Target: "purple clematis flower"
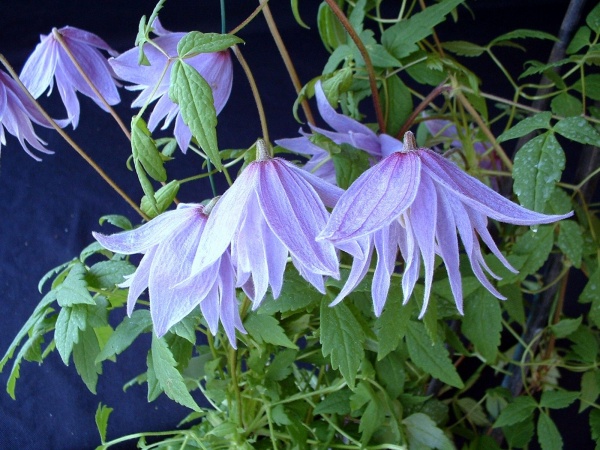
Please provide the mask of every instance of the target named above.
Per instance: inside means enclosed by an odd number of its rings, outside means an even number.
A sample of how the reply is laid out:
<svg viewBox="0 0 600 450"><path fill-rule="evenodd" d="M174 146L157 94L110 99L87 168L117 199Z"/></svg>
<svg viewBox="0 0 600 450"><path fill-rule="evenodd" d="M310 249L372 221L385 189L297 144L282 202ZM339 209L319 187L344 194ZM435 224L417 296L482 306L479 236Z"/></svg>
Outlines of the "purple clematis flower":
<svg viewBox="0 0 600 450"><path fill-rule="evenodd" d="M25 152L37 161L42 160L32 152L27 145L27 143L40 152L47 154L52 154L52 151L44 147L46 143L37 136L33 128L32 122L50 128L51 127L47 120L40 114L29 97L21 90L16 82L4 72L0 71L0 150L2 145L6 145L6 140L5 129L9 133L17 138Z"/></svg>
<svg viewBox="0 0 600 450"><path fill-rule="evenodd" d="M181 150L186 153L192 137L191 129L183 122L179 106L170 99L168 95L172 65L172 58L177 57L177 46L179 42L187 33L179 32L171 32L164 29L157 18L153 23L154 32L158 37L153 40L155 46L144 44L144 52L150 64L149 66L139 65L138 61L139 49L134 48L109 61L115 72L121 79L136 84L126 89L142 91L132 104L132 107L141 107L146 104L158 100L149 118L148 127L152 132L164 118L163 130L175 119L174 135ZM204 53L185 59L186 63L196 69L212 88L215 108L217 115L223 109L229 97L232 88L233 70L230 54L228 50L214 53ZM161 51L154 46L160 47Z"/></svg>
<svg viewBox="0 0 600 450"><path fill-rule="evenodd" d="M366 126L342 114L337 113L327 100L320 79L315 85L315 94L319 112L324 121L336 131L330 131L311 125L311 130L327 137L337 144L349 144L370 154L378 160L382 158L380 141L376 134ZM325 150L310 141L310 135L300 131L302 137L277 140L276 144L297 153L312 156L303 168L335 185L336 182L335 169L329 153Z"/></svg>
<svg viewBox="0 0 600 450"><path fill-rule="evenodd" d="M501 299L505 299L485 277L484 270L494 278L498 278L484 262L477 234L507 269L516 272L498 249L487 228L487 218L519 225L546 224L571 216L573 212L563 215L546 215L528 210L510 201L466 173L445 158L426 148L417 148L412 133L407 132L404 144L387 135L380 136L383 154L390 154L378 164L363 173L340 198L327 225L318 238L339 245L368 237L370 247L365 258L355 259L347 283L333 303L341 301L364 277L368 269L373 248L377 251L378 259L372 286L372 294L376 315L380 314L385 303L398 249L406 263L402 280L404 303L408 301L419 275L422 258L425 270L425 292L420 318L425 314L432 285L435 253L439 255L445 264L457 309L463 314L463 303L457 231L476 277L489 292Z"/></svg>
<svg viewBox="0 0 600 450"><path fill-rule="evenodd" d="M46 90L52 91L54 79L68 115L68 120L65 124L72 123L73 127L77 127L80 114L80 106L76 95L78 91L94 100L103 110L107 109L80 73L67 52L56 38L55 33L61 34L66 46L93 84L109 105L114 105L120 102L120 98L114 78L114 74L107 61L99 50L104 50L115 57L117 53L107 43L96 35L80 29L68 26L54 31L46 36L41 35L41 41L27 60L20 75L22 81L36 99Z"/></svg>
<svg viewBox="0 0 600 450"><path fill-rule="evenodd" d="M159 337L165 334L169 328L181 320L199 305L211 332L216 335L219 319L231 343L235 347L235 329L246 333L241 321L236 300L235 275L228 252L225 251L202 271L193 276L189 277L196 250L208 219L208 207L197 204L179 204L176 210L166 212L138 228L108 236L98 233L92 233L100 244L111 251L123 254L145 253L136 271L122 286L129 287L127 306L128 316L132 313L136 301L143 291L148 287L151 314L155 332Z"/></svg>
<svg viewBox="0 0 600 450"><path fill-rule="evenodd" d="M254 309L259 306L269 285L275 299L280 295L288 254L302 276L320 291L325 292L323 275L339 278L338 258L334 246L328 242L316 242L315 237L325 225L329 216L325 206L333 206L343 191L336 187L280 158L272 158L268 155L264 142L259 140L257 144L257 159L246 168L215 205L201 238L192 270L192 275L209 267L231 246L232 262L237 272L237 286L241 286L252 300Z"/></svg>

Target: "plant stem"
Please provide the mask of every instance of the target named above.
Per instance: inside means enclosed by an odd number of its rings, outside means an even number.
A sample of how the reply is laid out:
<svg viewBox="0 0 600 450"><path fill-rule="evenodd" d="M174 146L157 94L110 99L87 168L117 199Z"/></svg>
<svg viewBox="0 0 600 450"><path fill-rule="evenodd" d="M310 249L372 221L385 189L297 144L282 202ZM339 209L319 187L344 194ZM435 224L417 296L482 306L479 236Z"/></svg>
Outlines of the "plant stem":
<svg viewBox="0 0 600 450"><path fill-rule="evenodd" d="M4 66L21 89L27 96L36 108L44 117L48 122L69 145L96 171L112 189L116 191L143 219L148 220L150 219L129 196L117 185L85 151L74 142L71 138L54 120L42 107L23 84L14 70L3 54L0 54L0 61Z"/></svg>
<svg viewBox="0 0 600 450"><path fill-rule="evenodd" d="M245 20L227 34L235 34L242 29L249 23L259 14L266 4L266 3L259 5Z"/></svg>
<svg viewBox="0 0 600 450"><path fill-rule="evenodd" d="M401 140L406 132L410 129L415 120L421 113L436 97L444 92L451 90L451 86L447 85L445 81L439 85L432 90L421 102L415 109L403 125L397 135L397 139Z"/></svg>
<svg viewBox="0 0 600 450"><path fill-rule="evenodd" d="M376 76L373 64L366 48L358 35L343 12L337 4L335 0L325 0L325 1L331 9L356 45L365 63L366 69L368 74L372 97L373 104L380 132L385 134L386 128L381 106L377 84Z"/></svg>
<svg viewBox="0 0 600 450"><path fill-rule="evenodd" d="M292 61L277 27L268 5L268 0L258 0L263 7L262 11L271 34L279 51L295 89L297 95L301 93L302 86ZM310 124L314 125L315 123L308 101L304 97L301 102L301 105L307 120Z"/></svg>

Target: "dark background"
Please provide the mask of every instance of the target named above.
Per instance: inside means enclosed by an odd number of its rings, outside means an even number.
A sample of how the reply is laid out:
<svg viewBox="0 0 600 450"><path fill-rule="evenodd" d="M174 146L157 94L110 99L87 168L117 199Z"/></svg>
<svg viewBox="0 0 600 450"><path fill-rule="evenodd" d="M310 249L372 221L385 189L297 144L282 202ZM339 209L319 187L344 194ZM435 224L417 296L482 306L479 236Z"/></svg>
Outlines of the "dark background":
<svg viewBox="0 0 600 450"><path fill-rule="evenodd" d="M37 126L38 133L56 153L36 162L24 153L15 138L9 135L0 160L0 353L1 356L43 295L37 291L37 282L50 269L73 258L92 241L91 230L101 230L97 219L104 214L124 214L135 222L139 219L119 196L109 189L95 172L53 132ZM162 396L150 405L146 400L146 385L134 386L123 394L122 385L144 371L149 339L147 334L118 358L118 364L105 362L95 396L88 391L71 364L66 368L55 351L42 366L24 362L16 389L17 401L13 401L4 391L11 364L0 375L0 449L93 449L99 442L93 416L99 402L114 408L108 427L108 439L136 432L172 429L189 411ZM39 34L48 34L53 27L74 26L96 33L120 53L132 47L140 17L151 13L155 1L131 0L127 2L112 0L0 1L0 50L19 72L28 55L39 41ZM460 39L485 44L493 37L517 28L539 29L557 34L568 1L503 1L479 0L469 2L477 21L464 9L460 9L460 23L447 22L438 29L443 39ZM246 42L242 50L256 78L265 108L272 140L296 136L299 126L290 113L296 95L261 16L239 34ZM135 200L142 196L136 177L124 166L130 150L125 137L109 115L100 110L87 98L79 96L82 107L80 125L71 135ZM302 28L293 20L289 0L273 0L271 7L303 83L319 75L328 56L318 37L315 21L318 1L299 0L301 17L312 27L311 32ZM234 62L235 71L233 90L228 103L219 117L219 148L247 148L260 136L260 127L248 84L238 64ZM163 25L171 31L220 31L219 0L169 0L160 15ZM499 73L487 58L479 58L474 71L484 79L483 90L499 94L510 94ZM549 43L538 41L528 54L512 51L504 63L519 70L526 59L546 60L550 47ZM191 153L184 157L178 151L177 160L168 165L170 175L184 177L196 173L200 160ZM257 2L229 1L227 5L228 30L237 25L255 8ZM208 182L184 187L178 196L181 201L198 202L210 196ZM127 124L132 113L128 107L135 95L121 89L122 101L117 110ZM50 100L44 100L55 117L64 117L56 91ZM134 440L120 448L134 448Z"/></svg>

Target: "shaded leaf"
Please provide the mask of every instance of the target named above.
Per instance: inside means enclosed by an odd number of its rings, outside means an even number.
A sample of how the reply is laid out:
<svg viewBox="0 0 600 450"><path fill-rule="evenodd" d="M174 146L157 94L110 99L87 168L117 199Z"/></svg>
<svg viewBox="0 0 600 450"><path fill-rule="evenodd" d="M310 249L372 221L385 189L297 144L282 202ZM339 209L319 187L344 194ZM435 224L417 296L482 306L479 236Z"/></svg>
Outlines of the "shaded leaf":
<svg viewBox="0 0 600 450"><path fill-rule="evenodd" d="M584 242L582 232L577 222L570 220L562 220L559 224L559 233L557 241L557 245L560 249L571 261L575 267L579 268L582 260L583 248Z"/></svg>
<svg viewBox="0 0 600 450"><path fill-rule="evenodd" d="M152 322L149 310L139 309L134 311L130 317L126 316L113 332L105 345L102 349L97 358L98 362L108 359L121 353L130 346L137 337L142 333L151 330Z"/></svg>
<svg viewBox="0 0 600 450"><path fill-rule="evenodd" d="M600 146L600 133L582 117L567 117L557 122L553 129L557 133L568 139L572 140L579 143L596 146L596 147Z"/></svg>
<svg viewBox="0 0 600 450"><path fill-rule="evenodd" d="M63 283L56 289L56 299L61 307L66 307L81 304L87 304L96 305L87 288L87 283L85 279L86 275L86 270L83 264L79 263L74 263Z"/></svg>
<svg viewBox="0 0 600 450"><path fill-rule="evenodd" d="M460 56L473 57L479 56L485 52L486 48L476 44L470 42L464 41L448 41L444 43L443 42L442 47L447 50Z"/></svg>
<svg viewBox="0 0 600 450"><path fill-rule="evenodd" d="M538 418L537 429L538 440L541 446L542 450L563 450L563 440L556 426L550 417L546 414L541 413Z"/></svg>
<svg viewBox="0 0 600 450"><path fill-rule="evenodd" d="M93 328L90 325L80 332L79 341L73 347L73 359L77 372L81 377L87 387L92 393L96 394L96 386L98 379L98 375L102 373L102 368L101 363L96 363L96 359L100 351L98 340Z"/></svg>
<svg viewBox="0 0 600 450"><path fill-rule="evenodd" d="M434 449L449 450L455 449L452 443L449 439L430 417L422 413L414 413L401 421L405 426L411 448L413 448L413 442L420 444L426 448Z"/></svg>
<svg viewBox="0 0 600 450"><path fill-rule="evenodd" d="M539 129L550 129L550 121L552 116L550 112L543 112L522 120L508 130L502 133L497 139L499 143L507 140L519 138Z"/></svg>
<svg viewBox="0 0 600 450"><path fill-rule="evenodd" d="M464 303L465 313L462 323L461 328L465 336L474 344L476 349L489 364L493 364L496 359L501 336L502 326L502 312L498 301L486 288L481 288L476 290L473 294L466 298Z"/></svg>
<svg viewBox="0 0 600 450"><path fill-rule="evenodd" d="M270 344L277 345L293 349L297 349L297 347L286 335L283 329L275 318L271 316L252 313L248 315L244 321L244 326L250 337L256 340L259 344L263 342Z"/></svg>
<svg viewBox="0 0 600 450"><path fill-rule="evenodd" d="M243 40L234 35L228 34L208 33L204 33L197 31L192 31L184 36L179 42L177 46L178 55L183 59L192 57L201 53L212 53L222 51L236 44L243 43Z"/></svg>
<svg viewBox="0 0 600 450"><path fill-rule="evenodd" d="M540 401L540 406L549 408L554 409L560 409L565 408L572 404L579 396L579 392L559 391L543 391Z"/></svg>
<svg viewBox="0 0 600 450"><path fill-rule="evenodd" d="M516 397L513 402L507 405L501 412L498 418L494 424L494 428L509 426L522 422L528 419L537 407L536 401L532 398L527 396Z"/></svg>

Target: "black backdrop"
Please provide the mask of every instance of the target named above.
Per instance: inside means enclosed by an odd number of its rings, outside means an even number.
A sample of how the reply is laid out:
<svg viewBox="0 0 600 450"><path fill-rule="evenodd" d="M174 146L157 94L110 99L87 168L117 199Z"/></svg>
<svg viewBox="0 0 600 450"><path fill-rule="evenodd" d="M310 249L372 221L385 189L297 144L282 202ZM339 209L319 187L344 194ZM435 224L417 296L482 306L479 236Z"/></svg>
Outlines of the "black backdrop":
<svg viewBox="0 0 600 450"><path fill-rule="evenodd" d="M74 257L92 240L91 231L101 229L97 219L104 214L122 213L137 222L136 214L54 133L38 127L38 133L56 153L36 162L24 153L15 138L8 136L8 145L2 148L0 173L0 355L4 352L41 297L37 289L38 280L50 269ZM65 367L55 351L42 366L24 362L16 389L17 401L13 401L4 391L10 365L0 375L0 449L93 449L99 441L94 421L94 413L99 402L115 408L109 422L108 439L136 432L172 429L188 411L162 396L150 405L146 402L146 386L134 386L123 394L122 385L145 370L145 357L149 342L148 334L119 357L118 364L106 361L96 397L88 391L72 365ZM140 16L152 13L154 0L92 0L12 1L0 0L0 50L19 71L41 34L47 34L52 28L72 25L98 34L119 52L132 48ZM439 28L444 38L462 39L484 44L493 37L516 28L535 28L557 34L567 1L503 1L479 0L469 2L477 18L476 23L464 9L459 24L447 23ZM246 42L242 50L256 78L266 110L272 140L296 135L299 125L290 114L295 94L262 17L239 34ZM136 177L124 166L130 148L122 133L108 114L100 111L90 99L79 96L82 106L80 126L71 134L134 199L142 195ZM313 28L310 32L297 25L292 16L289 1L273 0L271 7L303 83L319 74L328 56L317 37L315 20L318 1L299 1L301 17ZM241 148L250 146L260 134L258 119L247 81L236 62L233 89L229 102L219 117L219 143L221 148ZM172 31L220 31L218 0L169 0L160 15L164 26ZM255 8L255 2L227 1L228 26L231 30ZM488 60L480 59L478 73L483 78L485 91L501 92L507 86L496 85L501 78ZM197 202L211 195L207 181L182 189L178 197L183 201ZM178 159L186 158L189 162L173 162L169 168L171 174L184 177L195 173L189 166L200 163L194 156L177 154ZM504 63L518 67L528 58L545 59L549 49L548 43L538 42L536 50ZM133 94L122 90L122 101L117 110L127 123ZM55 117L65 117L61 107L50 99L47 104ZM118 448L134 448L131 442Z"/></svg>

